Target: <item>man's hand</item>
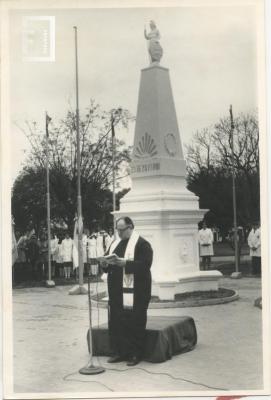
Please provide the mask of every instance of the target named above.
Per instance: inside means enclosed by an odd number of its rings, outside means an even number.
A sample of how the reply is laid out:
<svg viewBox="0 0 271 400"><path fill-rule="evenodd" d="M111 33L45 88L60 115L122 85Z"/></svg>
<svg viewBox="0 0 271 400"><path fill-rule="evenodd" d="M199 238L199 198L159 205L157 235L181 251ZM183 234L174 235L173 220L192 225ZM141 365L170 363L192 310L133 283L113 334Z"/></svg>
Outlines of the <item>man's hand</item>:
<svg viewBox="0 0 271 400"><path fill-rule="evenodd" d="M123 258L121 258L117 256L113 259L108 260L108 263L114 265L116 265L120 267L125 267L126 263L126 260Z"/></svg>
<svg viewBox="0 0 271 400"><path fill-rule="evenodd" d="M106 261L100 261L100 264L102 268L106 268L108 266L108 262Z"/></svg>
<svg viewBox="0 0 271 400"><path fill-rule="evenodd" d="M103 256L99 257L97 257L97 260L103 268L103 266L107 267L109 264L113 264L114 263L116 258L117 258L117 255L116 254L112 254L112 255Z"/></svg>
<svg viewBox="0 0 271 400"><path fill-rule="evenodd" d="M126 260L123 258L118 258L116 264L117 265L120 267L123 267L124 268L126 264Z"/></svg>
<svg viewBox="0 0 271 400"><path fill-rule="evenodd" d="M113 254L106 256L102 257L103 261L105 258L105 261L109 264L115 264L115 263L118 258L119 257L115 254Z"/></svg>

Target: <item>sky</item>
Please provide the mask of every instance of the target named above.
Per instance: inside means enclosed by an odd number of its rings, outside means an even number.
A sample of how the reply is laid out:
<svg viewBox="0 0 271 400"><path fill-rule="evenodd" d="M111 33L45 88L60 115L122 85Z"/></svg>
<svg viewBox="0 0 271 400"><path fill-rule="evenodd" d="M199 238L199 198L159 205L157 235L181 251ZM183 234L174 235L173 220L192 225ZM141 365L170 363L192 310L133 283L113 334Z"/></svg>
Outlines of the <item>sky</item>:
<svg viewBox="0 0 271 400"><path fill-rule="evenodd" d="M108 110L121 106L136 115L140 75L140 70L149 64L146 41L143 34L144 26L154 19L161 34L160 42L164 52L161 65L169 68L171 81L183 147L190 143L195 132L216 123L221 117L228 116L229 105L232 104L234 113L249 112L257 108L257 27L254 6L197 6L199 7L149 8L112 8L72 9L27 11L13 11L11 15L10 46L10 93L12 154L12 181L16 178L29 149L29 145L24 135L17 125L22 126L25 120L36 120L40 126L44 126L44 115L45 109L54 120L62 118L66 113L69 104L75 105L74 60L74 24L78 29L79 82L79 100L81 113L86 108L91 98L96 100L103 108ZM25 15L46 15L55 16L55 62L34 62L24 61L22 55L22 20ZM132 123L128 131L117 131L117 135L129 144L133 144L134 126Z"/></svg>

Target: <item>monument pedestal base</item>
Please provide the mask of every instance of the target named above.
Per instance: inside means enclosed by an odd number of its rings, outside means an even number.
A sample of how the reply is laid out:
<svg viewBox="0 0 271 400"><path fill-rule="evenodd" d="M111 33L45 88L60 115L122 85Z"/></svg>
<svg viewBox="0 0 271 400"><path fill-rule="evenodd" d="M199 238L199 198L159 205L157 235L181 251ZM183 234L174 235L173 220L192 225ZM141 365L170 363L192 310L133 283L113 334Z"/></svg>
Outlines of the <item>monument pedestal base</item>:
<svg viewBox="0 0 271 400"><path fill-rule="evenodd" d="M153 264L151 269L153 280L152 295L158 296L160 300L174 300L175 295L181 293L197 291L201 291L218 290L218 284L219 280L222 276L221 272L215 270L209 271L199 271L198 223L202 218L205 210L181 209L177 210L171 209L135 211L130 209L128 212L119 211L114 214L118 217L128 215L132 218L139 233L150 242L153 248L154 252Z"/></svg>
<svg viewBox="0 0 271 400"><path fill-rule="evenodd" d="M196 272L187 273L177 280L167 281L153 282L152 291L152 296L158 296L160 300L174 300L176 294L199 291L208 291L212 290L217 291L219 288L219 280L223 275L218 271L198 271Z"/></svg>

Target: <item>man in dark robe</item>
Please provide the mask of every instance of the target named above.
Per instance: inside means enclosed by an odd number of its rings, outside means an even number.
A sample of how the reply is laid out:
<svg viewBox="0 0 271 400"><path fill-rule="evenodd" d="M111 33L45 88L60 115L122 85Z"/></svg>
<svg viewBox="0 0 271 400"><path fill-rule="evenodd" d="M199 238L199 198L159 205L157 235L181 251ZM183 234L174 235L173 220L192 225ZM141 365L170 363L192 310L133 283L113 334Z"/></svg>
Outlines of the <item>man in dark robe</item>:
<svg viewBox="0 0 271 400"><path fill-rule="evenodd" d="M109 332L111 345L114 355L107 361L112 363L127 360L127 365L132 366L139 363L143 355L147 318L147 311L151 295L151 274L150 270L153 257L153 251L149 242L137 234L136 240L134 240L134 245L131 243L135 236L134 225L132 220L128 217L122 217L117 222L116 227L120 240L112 243L106 254L112 254L112 258L103 263L103 268L108 274L109 312ZM126 278L131 278L132 283L129 288L125 283ZM126 306L126 295L132 299L130 306ZM127 252L128 246L133 255L127 258Z"/></svg>

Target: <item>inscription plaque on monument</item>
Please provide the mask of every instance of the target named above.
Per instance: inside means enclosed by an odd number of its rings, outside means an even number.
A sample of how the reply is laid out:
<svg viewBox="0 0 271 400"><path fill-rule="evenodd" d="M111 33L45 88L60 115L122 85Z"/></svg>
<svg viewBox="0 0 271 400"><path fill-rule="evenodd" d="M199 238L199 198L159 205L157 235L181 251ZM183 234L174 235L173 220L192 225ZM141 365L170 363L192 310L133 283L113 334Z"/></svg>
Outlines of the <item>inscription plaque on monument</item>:
<svg viewBox="0 0 271 400"><path fill-rule="evenodd" d="M152 171L156 171L160 170L160 163L156 162L158 163L141 164L137 165L133 165L131 169L131 172L134 173L142 173Z"/></svg>

